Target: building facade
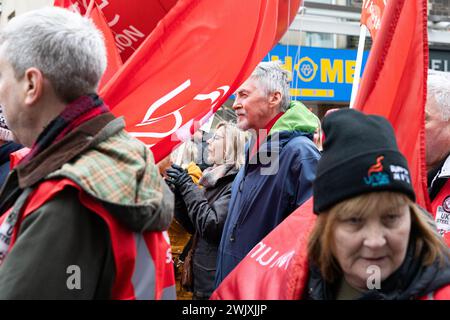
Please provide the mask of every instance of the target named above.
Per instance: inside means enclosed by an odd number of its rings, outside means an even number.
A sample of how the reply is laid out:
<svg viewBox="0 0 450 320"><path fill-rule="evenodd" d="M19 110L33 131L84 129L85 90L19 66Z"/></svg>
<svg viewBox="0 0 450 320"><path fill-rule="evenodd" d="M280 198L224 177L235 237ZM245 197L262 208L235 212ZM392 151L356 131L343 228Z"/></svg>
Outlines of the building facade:
<svg viewBox="0 0 450 320"><path fill-rule="evenodd" d="M15 16L23 13L30 10L36 9L41 7L53 5L53 0L1 0L0 27L4 25L11 19Z"/></svg>

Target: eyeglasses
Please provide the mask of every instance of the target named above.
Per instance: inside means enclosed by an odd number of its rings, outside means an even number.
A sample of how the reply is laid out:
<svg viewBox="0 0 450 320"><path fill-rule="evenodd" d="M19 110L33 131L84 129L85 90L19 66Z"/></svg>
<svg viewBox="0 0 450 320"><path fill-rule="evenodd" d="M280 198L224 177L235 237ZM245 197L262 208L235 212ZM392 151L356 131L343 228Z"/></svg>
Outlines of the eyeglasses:
<svg viewBox="0 0 450 320"><path fill-rule="evenodd" d="M224 138L225 137L215 134L211 137L213 138L211 139L216 141Z"/></svg>

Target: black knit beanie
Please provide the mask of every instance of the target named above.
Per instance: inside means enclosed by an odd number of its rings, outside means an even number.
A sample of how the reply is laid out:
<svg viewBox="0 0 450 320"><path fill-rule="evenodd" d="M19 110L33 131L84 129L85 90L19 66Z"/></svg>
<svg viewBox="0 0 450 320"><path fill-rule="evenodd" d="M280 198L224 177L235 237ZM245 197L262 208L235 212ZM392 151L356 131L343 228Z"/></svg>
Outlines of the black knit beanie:
<svg viewBox="0 0 450 320"><path fill-rule="evenodd" d="M406 159L400 152L397 145L394 131L390 123L382 116L367 115L352 109L345 109L331 113L325 117L322 124L325 137L322 156L318 164L316 178L313 185L314 205L314 212L317 214L325 211L342 201L365 193L381 191L393 191L403 193L415 202L415 196Z"/></svg>

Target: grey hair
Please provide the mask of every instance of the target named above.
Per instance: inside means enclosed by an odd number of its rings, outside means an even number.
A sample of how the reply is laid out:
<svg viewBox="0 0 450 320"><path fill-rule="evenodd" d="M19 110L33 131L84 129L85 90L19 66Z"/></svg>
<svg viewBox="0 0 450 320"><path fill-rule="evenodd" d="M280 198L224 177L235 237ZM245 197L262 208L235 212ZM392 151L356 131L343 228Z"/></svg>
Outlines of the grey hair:
<svg viewBox="0 0 450 320"><path fill-rule="evenodd" d="M282 69L280 61L274 61L270 62L260 62L250 77L250 78L258 80L259 83L267 96L275 92L280 92L282 97L280 105L280 110L284 112L289 108L290 100L289 88L290 77L291 75L289 71Z"/></svg>
<svg viewBox="0 0 450 320"><path fill-rule="evenodd" d="M442 120L449 121L450 117L450 73L439 71L429 69L428 73L427 90L427 100L431 101L429 100L432 96L436 102L436 106L441 111Z"/></svg>
<svg viewBox="0 0 450 320"><path fill-rule="evenodd" d="M17 79L22 78L27 70L32 67L39 69L50 82L57 95L62 101L67 103L83 95L95 92L107 65L106 50L103 36L92 21L78 14L65 9L53 7L48 7L42 9L31 11L12 19L0 32L0 45L4 46L4 54L7 61L12 65Z"/></svg>

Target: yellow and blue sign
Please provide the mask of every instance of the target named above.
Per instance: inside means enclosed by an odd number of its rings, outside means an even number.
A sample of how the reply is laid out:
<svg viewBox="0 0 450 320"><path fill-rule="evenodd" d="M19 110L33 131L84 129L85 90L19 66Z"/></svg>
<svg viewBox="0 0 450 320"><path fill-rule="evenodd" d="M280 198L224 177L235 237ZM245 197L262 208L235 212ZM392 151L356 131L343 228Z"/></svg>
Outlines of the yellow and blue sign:
<svg viewBox="0 0 450 320"><path fill-rule="evenodd" d="M276 60L281 60L285 69L293 72L291 83L291 97L294 99L308 101L319 101L350 102L352 86L356 63L357 50L319 48L277 45L269 53L263 61ZM369 52L365 51L363 57L362 68L364 68Z"/></svg>

